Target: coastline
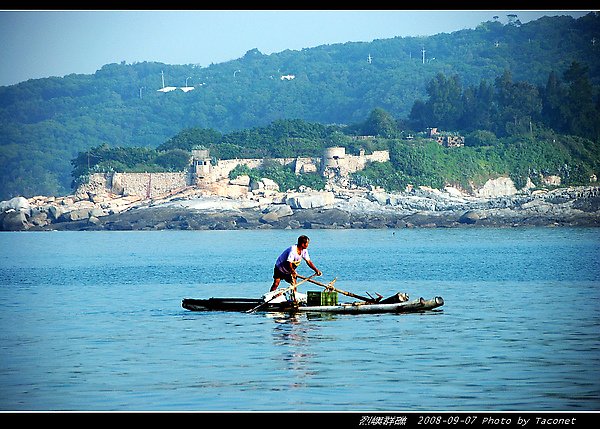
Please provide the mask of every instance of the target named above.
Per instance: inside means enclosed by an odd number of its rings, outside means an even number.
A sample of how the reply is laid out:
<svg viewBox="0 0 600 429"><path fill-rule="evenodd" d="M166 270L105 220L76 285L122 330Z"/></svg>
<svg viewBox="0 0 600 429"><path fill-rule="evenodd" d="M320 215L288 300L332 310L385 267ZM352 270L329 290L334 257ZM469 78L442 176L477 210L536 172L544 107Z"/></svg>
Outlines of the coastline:
<svg viewBox="0 0 600 429"><path fill-rule="evenodd" d="M65 231L162 230L166 229L189 230L284 229L356 229L379 228L449 228L482 227L600 227L600 186L564 188L488 198L463 196L431 189L421 189L411 192L394 194L382 192L346 192L328 193L308 192L285 199L252 200L182 192L157 200L130 199L130 203L119 210L102 210L100 204L86 204L83 209L74 202L59 215L55 205L34 203L43 199L21 201L22 207L4 209L0 215L0 231Z"/></svg>

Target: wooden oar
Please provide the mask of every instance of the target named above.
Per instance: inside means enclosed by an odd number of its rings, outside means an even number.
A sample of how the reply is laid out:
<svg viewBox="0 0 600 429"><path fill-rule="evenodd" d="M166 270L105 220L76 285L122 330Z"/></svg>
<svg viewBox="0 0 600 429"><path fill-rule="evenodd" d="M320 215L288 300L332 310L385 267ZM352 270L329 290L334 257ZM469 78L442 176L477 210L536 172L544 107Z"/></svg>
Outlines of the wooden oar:
<svg viewBox="0 0 600 429"><path fill-rule="evenodd" d="M374 303L378 302L382 298L377 299L369 298L365 297L346 291L333 287L333 283L337 280L334 280L328 284L323 283L313 280L309 277L304 277L300 275L297 275L298 277L317 285L318 285L327 289L331 289L348 296L356 298L366 302Z"/></svg>
<svg viewBox="0 0 600 429"><path fill-rule="evenodd" d="M289 291L292 290L296 289L299 285L307 281L311 281L311 278L315 276L317 274L316 273L311 276L307 278L305 277L297 276L305 279L300 282L292 285L286 288L282 289L277 293L272 296L268 301L266 301L251 309L246 311L246 313L252 313L256 311L276 298Z"/></svg>

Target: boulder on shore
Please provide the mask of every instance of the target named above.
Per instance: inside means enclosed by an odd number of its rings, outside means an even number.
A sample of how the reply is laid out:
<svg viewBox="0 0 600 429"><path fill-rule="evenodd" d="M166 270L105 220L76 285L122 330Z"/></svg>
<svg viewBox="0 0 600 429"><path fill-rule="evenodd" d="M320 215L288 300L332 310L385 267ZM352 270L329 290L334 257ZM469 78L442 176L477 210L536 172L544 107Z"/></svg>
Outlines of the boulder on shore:
<svg viewBox="0 0 600 429"><path fill-rule="evenodd" d="M25 198L21 196L15 197L7 201L0 202L0 214L10 210L19 211L29 212L31 208L29 201Z"/></svg>
<svg viewBox="0 0 600 429"><path fill-rule="evenodd" d="M333 192L312 192L310 193L295 193L287 196L285 201L292 209L303 209L316 208L333 205L335 201L335 197Z"/></svg>
<svg viewBox="0 0 600 429"><path fill-rule="evenodd" d="M26 214L22 211L9 210L4 212L0 213L0 231L23 231L29 229L30 227Z"/></svg>
<svg viewBox="0 0 600 429"><path fill-rule="evenodd" d="M480 218L479 214L476 212L471 210L466 212L460 217L458 221L461 223L466 224L475 224Z"/></svg>

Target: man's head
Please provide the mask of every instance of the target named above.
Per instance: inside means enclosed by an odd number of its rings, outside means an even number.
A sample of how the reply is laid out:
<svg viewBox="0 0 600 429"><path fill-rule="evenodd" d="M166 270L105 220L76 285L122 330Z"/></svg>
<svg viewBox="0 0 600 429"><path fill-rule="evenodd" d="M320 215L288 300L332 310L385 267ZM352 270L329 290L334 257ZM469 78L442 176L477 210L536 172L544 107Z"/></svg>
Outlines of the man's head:
<svg viewBox="0 0 600 429"><path fill-rule="evenodd" d="M304 235L302 235L298 237L297 245L302 248L307 248L310 240L308 236Z"/></svg>

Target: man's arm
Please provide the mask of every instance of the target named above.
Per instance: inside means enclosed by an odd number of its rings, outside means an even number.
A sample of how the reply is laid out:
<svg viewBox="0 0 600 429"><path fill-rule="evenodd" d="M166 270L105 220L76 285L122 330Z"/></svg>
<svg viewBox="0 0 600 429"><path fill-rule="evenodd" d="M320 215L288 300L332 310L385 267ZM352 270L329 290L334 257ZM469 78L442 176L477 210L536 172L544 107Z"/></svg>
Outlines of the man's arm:
<svg viewBox="0 0 600 429"><path fill-rule="evenodd" d="M288 265L288 269L290 270L292 278L294 283L296 283L297 274L295 268L294 263L293 265L290 261L286 261Z"/></svg>
<svg viewBox="0 0 600 429"><path fill-rule="evenodd" d="M322 273L314 264L311 260L308 260L306 261L308 266L315 271L315 272L317 276L321 276L322 274Z"/></svg>

